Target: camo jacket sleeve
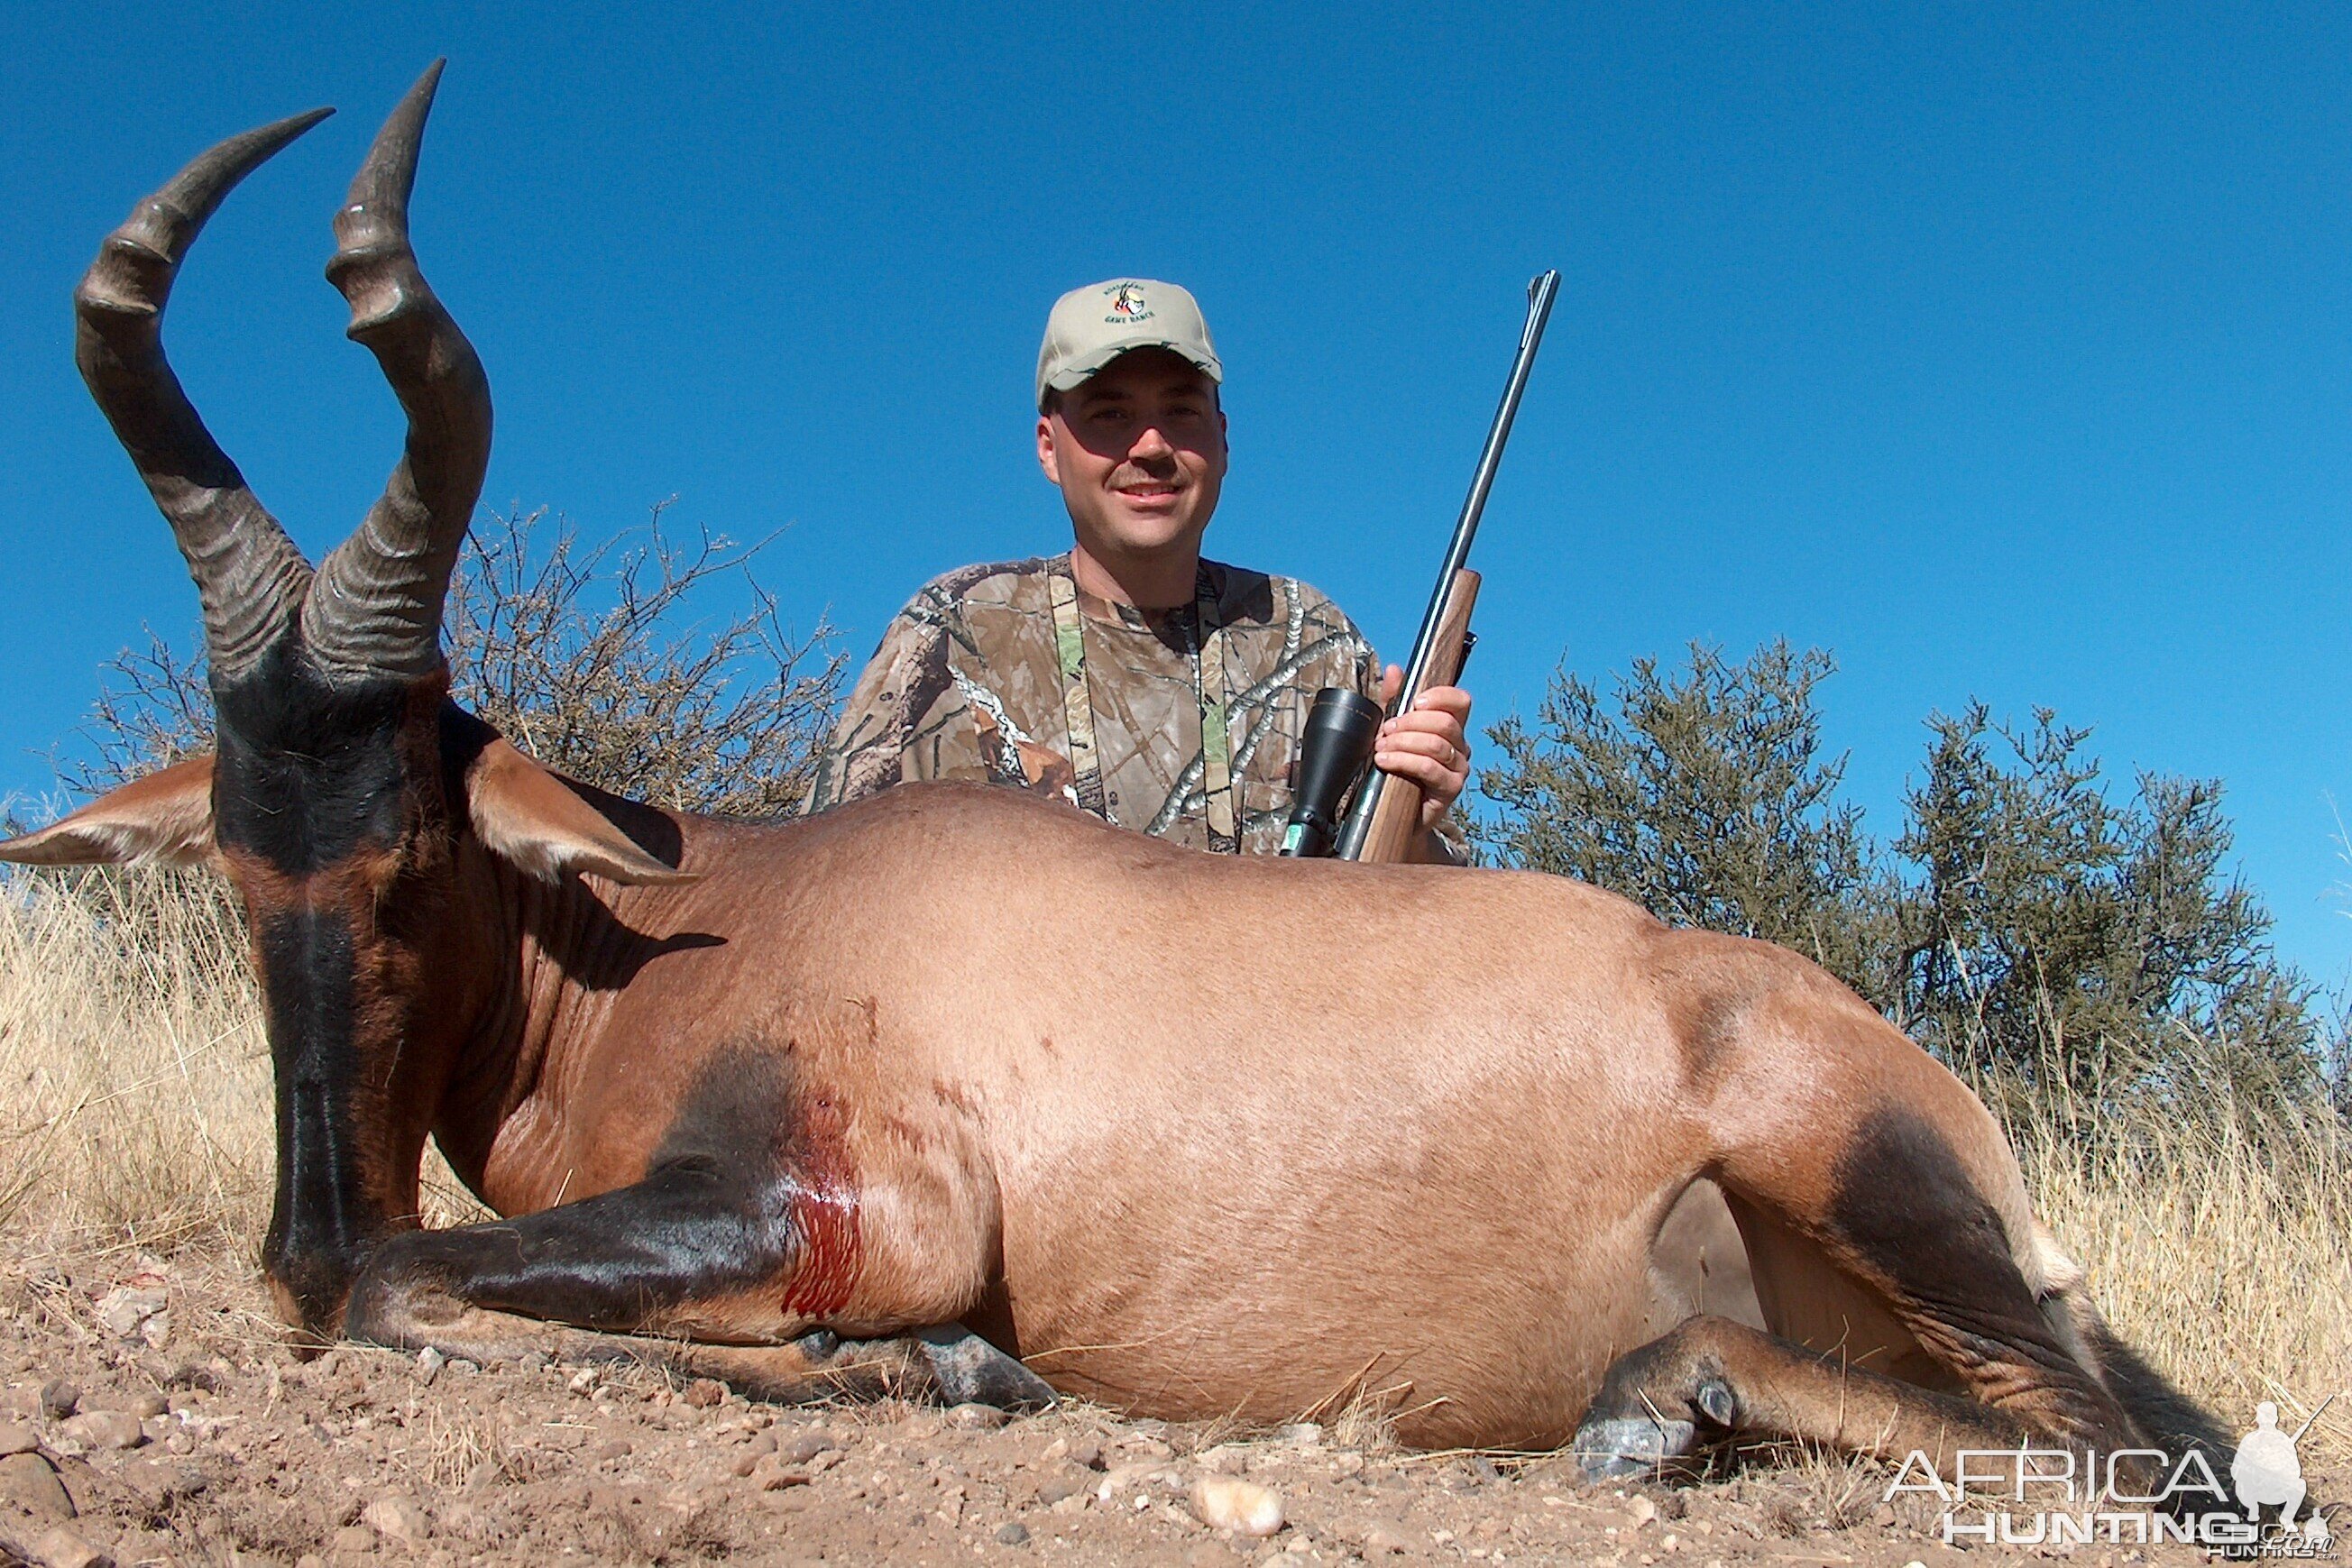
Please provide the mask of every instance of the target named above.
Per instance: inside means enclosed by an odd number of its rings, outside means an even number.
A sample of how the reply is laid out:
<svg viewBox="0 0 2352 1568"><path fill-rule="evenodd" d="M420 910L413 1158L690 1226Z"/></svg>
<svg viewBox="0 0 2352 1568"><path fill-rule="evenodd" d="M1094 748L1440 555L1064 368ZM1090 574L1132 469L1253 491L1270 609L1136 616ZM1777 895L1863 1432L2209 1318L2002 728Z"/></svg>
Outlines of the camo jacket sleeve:
<svg viewBox="0 0 2352 1568"><path fill-rule="evenodd" d="M958 639L971 641L962 622L961 592L971 580L1003 569L977 566L941 577L926 585L892 621L845 704L830 739L822 752L803 814L813 813L919 779L1007 782L991 764L972 708L950 664Z"/></svg>

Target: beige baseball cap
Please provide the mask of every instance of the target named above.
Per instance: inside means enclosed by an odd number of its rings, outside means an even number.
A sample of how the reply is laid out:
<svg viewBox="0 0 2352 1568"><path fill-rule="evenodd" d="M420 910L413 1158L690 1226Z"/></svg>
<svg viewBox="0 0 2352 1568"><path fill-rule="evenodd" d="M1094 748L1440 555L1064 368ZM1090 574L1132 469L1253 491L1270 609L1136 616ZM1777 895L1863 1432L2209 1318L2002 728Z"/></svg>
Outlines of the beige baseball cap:
<svg viewBox="0 0 2352 1568"><path fill-rule="evenodd" d="M1150 347L1166 348L1192 361L1213 382L1222 382L1222 366L1195 297L1180 286L1150 279L1115 278L1070 291L1057 299L1049 315L1037 368L1037 401L1042 411L1048 391L1066 392L1077 386L1127 350Z"/></svg>

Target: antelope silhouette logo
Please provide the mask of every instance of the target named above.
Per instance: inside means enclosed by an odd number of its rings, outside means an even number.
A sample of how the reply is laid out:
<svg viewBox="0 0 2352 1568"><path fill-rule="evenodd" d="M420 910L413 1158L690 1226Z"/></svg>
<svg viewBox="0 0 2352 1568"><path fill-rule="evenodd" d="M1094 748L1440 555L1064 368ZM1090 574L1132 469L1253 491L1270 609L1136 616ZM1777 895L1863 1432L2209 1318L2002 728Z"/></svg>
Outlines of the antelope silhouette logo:
<svg viewBox="0 0 2352 1568"><path fill-rule="evenodd" d="M1112 292L1109 308L1111 321L1132 321L1146 319L1150 313L1143 288L1139 283L1129 281L1119 283Z"/></svg>

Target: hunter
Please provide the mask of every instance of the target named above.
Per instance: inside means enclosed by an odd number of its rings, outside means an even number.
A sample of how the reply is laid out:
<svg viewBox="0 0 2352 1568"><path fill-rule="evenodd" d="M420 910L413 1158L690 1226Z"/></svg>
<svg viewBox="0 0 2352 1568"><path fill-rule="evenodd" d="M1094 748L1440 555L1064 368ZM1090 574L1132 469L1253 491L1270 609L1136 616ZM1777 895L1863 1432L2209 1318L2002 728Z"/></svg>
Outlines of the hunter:
<svg viewBox="0 0 2352 1568"><path fill-rule="evenodd" d="M1382 671L1358 629L1329 600L1307 584L1203 559L1200 550L1229 465L1220 361L1194 297L1173 284L1129 277L1067 292L1050 312L1036 373L1036 453L1045 476L1060 489L1075 533L1071 549L1054 558L970 566L932 580L896 616L856 686L820 762L806 810L818 810L911 780L968 778L1058 795L1117 824L1218 852L1275 853L1286 822L1298 740L1316 690L1344 685L1389 704L1402 681L1395 665ZM1468 781L1470 695L1448 685L1424 690L1413 710L1383 724L1373 761L1424 792L1418 859L1460 861L1448 813Z"/></svg>

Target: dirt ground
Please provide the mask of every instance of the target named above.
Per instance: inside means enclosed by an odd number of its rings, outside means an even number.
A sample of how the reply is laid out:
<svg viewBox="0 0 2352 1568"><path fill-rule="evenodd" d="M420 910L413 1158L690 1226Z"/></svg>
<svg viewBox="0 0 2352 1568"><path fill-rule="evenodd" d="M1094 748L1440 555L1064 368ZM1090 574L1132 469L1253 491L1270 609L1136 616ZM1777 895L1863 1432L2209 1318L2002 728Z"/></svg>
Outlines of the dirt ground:
<svg viewBox="0 0 2352 1568"><path fill-rule="evenodd" d="M1339 1439L1360 1422L1250 1434L1120 1418L1087 1406L1022 1417L898 1404L795 1409L749 1406L711 1384L682 1385L647 1367L474 1366L348 1347L306 1355L287 1343L245 1262L24 1255L0 1264L0 1547L41 1563L378 1564L622 1563L1179 1564L1408 1563L1686 1564L1985 1564L2063 1555L2088 1567L2193 1560L2189 1549L2100 1542L2064 1549L1942 1545L1931 1496L1882 1502L1889 1473L1869 1466L1779 1457L1737 1462L1699 1483L1588 1488L1556 1457L1412 1454ZM1265 1539L1210 1528L1205 1490L1241 1480L1279 1497L1281 1526ZM2313 1478L2321 1498L2352 1497L2345 1475Z"/></svg>

